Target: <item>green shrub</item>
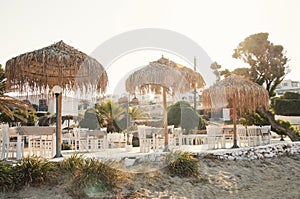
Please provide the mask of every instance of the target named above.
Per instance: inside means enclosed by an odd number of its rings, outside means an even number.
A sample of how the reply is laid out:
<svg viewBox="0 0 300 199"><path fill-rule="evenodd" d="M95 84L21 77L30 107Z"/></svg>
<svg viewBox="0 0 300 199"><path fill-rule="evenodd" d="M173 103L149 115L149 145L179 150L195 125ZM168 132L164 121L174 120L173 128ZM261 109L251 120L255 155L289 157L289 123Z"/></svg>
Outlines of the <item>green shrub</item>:
<svg viewBox="0 0 300 199"><path fill-rule="evenodd" d="M15 187L14 178L14 174L12 165L4 162L5 161L0 161L0 191L3 192L13 191Z"/></svg>
<svg viewBox="0 0 300 199"><path fill-rule="evenodd" d="M166 159L167 167L168 172L172 175L178 176L181 177L187 177L196 176L199 174L198 167L198 163L197 159L193 157L193 155L187 152L181 153L183 152L175 152L169 154Z"/></svg>
<svg viewBox="0 0 300 199"><path fill-rule="evenodd" d="M205 123L202 118L193 108L188 102L182 101L180 101L173 104L168 107L168 125L173 125L177 128L179 126L180 126L188 132L196 127L198 128L196 129L204 129L205 125Z"/></svg>
<svg viewBox="0 0 300 199"><path fill-rule="evenodd" d="M285 127L286 131L282 131L283 130L277 129L272 127L272 131L275 131L277 134L282 135L286 135L286 132L289 129L291 129L296 135L300 136L299 130L298 132L296 129L292 126L294 125L291 125L289 121L283 120L278 120L280 119L276 120L280 125L281 126Z"/></svg>
<svg viewBox="0 0 300 199"><path fill-rule="evenodd" d="M34 185L38 185L41 183L50 182L56 176L54 171L56 167L53 163L35 156L31 156L33 157L28 157L24 158L19 162L15 165L13 169L15 173L15 182L17 186L21 188L21 187L31 185L36 186Z"/></svg>
<svg viewBox="0 0 300 199"><path fill-rule="evenodd" d="M239 123L243 125L248 126L254 125L259 126L270 125L269 121L268 120L265 116L258 114L260 113L253 112L255 113L243 113L241 118L239 119Z"/></svg>

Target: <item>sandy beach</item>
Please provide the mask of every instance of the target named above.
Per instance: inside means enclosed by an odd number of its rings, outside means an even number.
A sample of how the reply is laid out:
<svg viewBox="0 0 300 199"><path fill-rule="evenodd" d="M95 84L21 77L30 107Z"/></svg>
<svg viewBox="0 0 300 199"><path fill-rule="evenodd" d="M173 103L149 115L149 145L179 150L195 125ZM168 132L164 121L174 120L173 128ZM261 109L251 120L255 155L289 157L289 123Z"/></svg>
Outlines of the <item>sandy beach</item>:
<svg viewBox="0 0 300 199"><path fill-rule="evenodd" d="M286 156L248 161L244 160L234 161L205 158L199 158L200 175L196 178L181 178L174 176L170 176L165 169L158 170L154 172L138 174L130 174L128 178L119 187L111 192L96 193L88 192L89 198L275 198L300 198L300 194L299 190L300 184L300 154L290 156ZM30 187L15 193L2 194L0 198L72 198L69 194L67 188L67 181L63 180L56 186L52 187L47 186L35 187Z"/></svg>

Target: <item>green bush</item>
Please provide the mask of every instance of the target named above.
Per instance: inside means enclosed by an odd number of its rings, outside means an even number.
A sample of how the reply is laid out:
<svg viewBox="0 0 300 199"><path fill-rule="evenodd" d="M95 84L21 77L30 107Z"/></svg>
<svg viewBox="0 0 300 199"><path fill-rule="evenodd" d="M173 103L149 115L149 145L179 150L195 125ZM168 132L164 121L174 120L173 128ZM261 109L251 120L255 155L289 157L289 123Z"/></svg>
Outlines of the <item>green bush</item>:
<svg viewBox="0 0 300 199"><path fill-rule="evenodd" d="M14 178L14 174L12 165L4 162L5 161L0 161L0 191L3 192L13 191L15 187Z"/></svg>
<svg viewBox="0 0 300 199"><path fill-rule="evenodd" d="M187 177L198 176L199 172L198 167L198 161L197 159L193 157L193 155L187 152L181 153L183 152L175 152L169 154L166 159L167 167L168 172L172 175L178 176L181 177Z"/></svg>
<svg viewBox="0 0 300 199"><path fill-rule="evenodd" d="M270 125L270 124L267 118L262 115L261 115L257 113L244 113L240 119L239 118L239 122L240 124L249 126L254 125L259 126Z"/></svg>
<svg viewBox="0 0 300 199"><path fill-rule="evenodd" d="M54 171L56 167L54 163L48 161L35 156L31 156L33 157L28 157L24 158L19 162L15 165L13 169L15 173L15 182L17 186L21 188L21 187L31 185L36 186L34 185L38 185L41 183L48 182L52 180L56 176Z"/></svg>
<svg viewBox="0 0 300 199"><path fill-rule="evenodd" d="M282 131L283 130L277 129L272 127L272 131L273 131L280 135L286 135L286 132L289 128L290 129L297 135L300 136L299 132L292 126L294 125L291 125L289 121L283 120L276 120L280 125L281 126L285 127L286 131Z"/></svg>
<svg viewBox="0 0 300 199"><path fill-rule="evenodd" d="M191 106L188 102L182 101L180 101L168 107L168 125L173 125L177 128L179 126L180 126L188 132L196 127L198 128L196 129L202 129L205 127L205 123L202 118Z"/></svg>
<svg viewBox="0 0 300 199"><path fill-rule="evenodd" d="M88 128L93 130L97 128L98 126L99 128L99 122L97 118L97 114L95 110L93 109L89 109L87 110L86 110L84 114L84 118L79 122L79 126L82 128Z"/></svg>

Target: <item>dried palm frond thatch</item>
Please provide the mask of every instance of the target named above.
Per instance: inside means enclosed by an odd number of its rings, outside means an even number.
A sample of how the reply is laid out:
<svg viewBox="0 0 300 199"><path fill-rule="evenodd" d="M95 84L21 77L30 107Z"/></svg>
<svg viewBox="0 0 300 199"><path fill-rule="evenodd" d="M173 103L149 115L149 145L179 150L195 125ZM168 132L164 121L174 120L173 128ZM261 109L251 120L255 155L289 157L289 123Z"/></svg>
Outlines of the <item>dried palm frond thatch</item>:
<svg viewBox="0 0 300 199"><path fill-rule="evenodd" d="M267 90L261 86L249 80L240 77L235 75L231 75L210 87L204 90L202 94L202 99L204 107L209 108L215 109L225 107L231 108L235 106L240 112L250 112L254 111L258 109L267 108L269 103L269 96Z"/></svg>
<svg viewBox="0 0 300 199"><path fill-rule="evenodd" d="M205 84L203 77L198 73L189 68L183 66L163 57L158 60L151 62L145 67L135 72L128 77L126 81L126 90L134 95L137 92L144 94L148 91L151 91L160 94L162 91L161 87L165 87L168 93L172 95L175 93L184 93L196 88L202 88Z"/></svg>
<svg viewBox="0 0 300 199"><path fill-rule="evenodd" d="M7 88L16 88L20 91L25 90L27 85L31 88L42 90L48 88L52 89L53 85L58 85L65 89L69 89L72 90L85 88L86 90L91 88L95 91L105 91L108 81L107 75L102 65L93 58L64 43L63 40L54 44L44 48L23 54L22 54L7 61L5 70L7 79Z"/></svg>
<svg viewBox="0 0 300 199"><path fill-rule="evenodd" d="M215 108L228 107L233 108L233 112L234 140L233 148L237 148L236 118L236 112L238 109L240 113L245 112L250 112L263 109L268 107L269 101L269 96L267 91L261 86L249 80L240 77L235 75L231 75L218 82L209 88L203 91L202 96L203 106L206 108L217 109Z"/></svg>

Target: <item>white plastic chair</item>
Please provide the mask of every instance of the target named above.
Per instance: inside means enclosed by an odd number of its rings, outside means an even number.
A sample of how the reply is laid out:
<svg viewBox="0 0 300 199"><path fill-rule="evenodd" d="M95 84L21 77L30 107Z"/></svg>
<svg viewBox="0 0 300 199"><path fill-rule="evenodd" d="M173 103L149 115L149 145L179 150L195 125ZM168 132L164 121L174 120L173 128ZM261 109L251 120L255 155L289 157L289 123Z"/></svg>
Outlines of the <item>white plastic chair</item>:
<svg viewBox="0 0 300 199"><path fill-rule="evenodd" d="M267 126L262 126L261 128L262 144L270 144L271 134L271 125L265 125Z"/></svg>
<svg viewBox="0 0 300 199"><path fill-rule="evenodd" d="M207 131L207 139L208 149L225 148L225 139L222 127L218 126L213 126L209 125L206 127Z"/></svg>
<svg viewBox="0 0 300 199"><path fill-rule="evenodd" d="M247 131L246 127L242 126L238 126L237 129L237 136L238 142L240 147L244 147L249 146L249 139L248 139L249 137L247 135Z"/></svg>
<svg viewBox="0 0 300 199"><path fill-rule="evenodd" d="M153 145L153 150L154 152L163 151L165 147L165 143L164 128L152 128L152 129L151 133L152 131ZM172 149L172 138L170 141L170 133L169 135L168 144Z"/></svg>
<svg viewBox="0 0 300 199"><path fill-rule="evenodd" d="M107 141L109 145L113 148L122 148L126 146L127 142L127 133L122 133L114 132L112 133L108 133L107 136Z"/></svg>
<svg viewBox="0 0 300 199"><path fill-rule="evenodd" d="M147 127L143 125L137 127L138 129L139 142L140 148L140 152L142 153L146 153L150 152L152 145L152 138L147 138L146 131L149 127Z"/></svg>
<svg viewBox="0 0 300 199"><path fill-rule="evenodd" d="M22 136L17 134L17 132L15 132L15 133L17 137L17 141L12 141L10 140L10 136L9 125L7 124L2 124L1 127L2 134L1 137L1 159L15 158L18 160L20 160L24 155L24 141Z"/></svg>
<svg viewBox="0 0 300 199"><path fill-rule="evenodd" d="M254 126L248 126L247 128L248 140L249 146L257 146L259 142L259 135L261 133L257 131L259 130L258 127Z"/></svg>
<svg viewBox="0 0 300 199"><path fill-rule="evenodd" d="M173 133L169 134L169 147L173 147L173 148L178 146L178 147L182 146L182 141L183 137L182 136L182 132L181 128L174 128L173 131Z"/></svg>
<svg viewBox="0 0 300 199"><path fill-rule="evenodd" d="M107 144L107 137L104 132L97 130L87 131L87 138L88 150L91 151L95 151L104 150L106 149L108 145Z"/></svg>
<svg viewBox="0 0 300 199"><path fill-rule="evenodd" d="M28 155L31 156L33 155L45 158L53 158L55 154L54 155L55 151L54 149L55 147L55 140L53 135L42 135L34 136L36 135L31 135L29 136L28 137Z"/></svg>
<svg viewBox="0 0 300 199"><path fill-rule="evenodd" d="M70 139L71 141L72 149L76 151L86 151L88 150L87 135L88 128L74 128L73 130L74 136Z"/></svg>

